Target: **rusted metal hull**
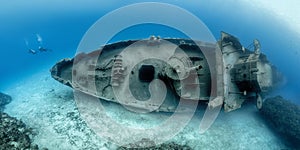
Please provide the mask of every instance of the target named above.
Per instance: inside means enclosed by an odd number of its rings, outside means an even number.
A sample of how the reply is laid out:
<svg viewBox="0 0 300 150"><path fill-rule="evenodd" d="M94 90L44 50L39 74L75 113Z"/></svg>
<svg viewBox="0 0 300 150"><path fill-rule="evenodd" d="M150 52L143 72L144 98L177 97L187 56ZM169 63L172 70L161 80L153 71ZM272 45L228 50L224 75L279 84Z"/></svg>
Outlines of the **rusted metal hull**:
<svg viewBox="0 0 300 150"><path fill-rule="evenodd" d="M225 111L230 111L241 107L244 100L251 99L258 99L258 104L264 95L271 90L275 83L275 68L269 63L264 55L260 53L259 43L256 43L256 47L254 51L247 50L239 43L238 39L228 34L223 32L220 40L216 43L210 43L185 39L163 39L152 37L149 39L124 41L103 46L102 48L86 54L81 52L72 59L64 59L55 64L50 71L53 78L60 82L77 90L105 100L140 109L144 109L152 111L160 111L171 112L175 111L180 100L188 102L203 101L209 101L209 106L213 108L224 104ZM118 95L120 91L124 92L127 99L120 101ZM165 95L160 93L160 91L166 91ZM141 59L140 63L136 59ZM161 87L161 82L165 85ZM163 101L157 100L163 98Z"/></svg>

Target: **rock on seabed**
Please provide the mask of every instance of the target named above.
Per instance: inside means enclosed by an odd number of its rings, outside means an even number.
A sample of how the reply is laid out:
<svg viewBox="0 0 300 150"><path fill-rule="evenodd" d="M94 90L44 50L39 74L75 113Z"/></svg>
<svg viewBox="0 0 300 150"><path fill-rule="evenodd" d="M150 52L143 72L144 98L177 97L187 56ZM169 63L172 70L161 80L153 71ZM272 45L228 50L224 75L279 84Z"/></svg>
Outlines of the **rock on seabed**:
<svg viewBox="0 0 300 150"><path fill-rule="evenodd" d="M300 148L300 144L299 146L300 140L300 106L297 105L287 100L280 96L276 96L276 97L266 99L263 104L263 106L261 110L261 113L268 123L269 123L273 130L274 130L282 136L287 139L286 141L294 146L299 147L296 149Z"/></svg>

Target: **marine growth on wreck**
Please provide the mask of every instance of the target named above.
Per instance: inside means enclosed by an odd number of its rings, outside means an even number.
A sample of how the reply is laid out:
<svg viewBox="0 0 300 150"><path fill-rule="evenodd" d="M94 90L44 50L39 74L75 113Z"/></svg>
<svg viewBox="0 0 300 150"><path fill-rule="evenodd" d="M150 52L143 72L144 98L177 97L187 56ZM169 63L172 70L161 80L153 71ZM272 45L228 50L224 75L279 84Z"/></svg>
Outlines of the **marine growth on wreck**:
<svg viewBox="0 0 300 150"><path fill-rule="evenodd" d="M81 53L70 59L64 59L58 62L52 67L51 72L52 77L58 81L77 90L104 100L115 102L123 105L145 110L150 111L162 111L166 112L183 111L189 110L187 106L179 110L177 108L179 101L209 101L208 106L212 108L223 105L226 112L240 108L242 104L245 100L255 100L259 110L262 106L262 100L266 94L272 90L281 80L282 76L260 51L260 43L256 38L253 42L253 49L248 49L241 45L237 38L222 31L220 40L216 43L210 43L176 38L164 39L152 36L148 39L123 41L106 45L99 49L89 53ZM141 58L145 59L134 66L130 68L131 63ZM157 53L161 59L145 58L146 57ZM163 87L159 83L154 84L157 80L161 81L167 86ZM167 91L165 95L161 95L153 92L159 93L165 90ZM127 100L117 100L125 96ZM162 57L170 53L172 54L167 57ZM163 102L159 101L160 98L164 98ZM122 52L126 50L127 54Z"/></svg>

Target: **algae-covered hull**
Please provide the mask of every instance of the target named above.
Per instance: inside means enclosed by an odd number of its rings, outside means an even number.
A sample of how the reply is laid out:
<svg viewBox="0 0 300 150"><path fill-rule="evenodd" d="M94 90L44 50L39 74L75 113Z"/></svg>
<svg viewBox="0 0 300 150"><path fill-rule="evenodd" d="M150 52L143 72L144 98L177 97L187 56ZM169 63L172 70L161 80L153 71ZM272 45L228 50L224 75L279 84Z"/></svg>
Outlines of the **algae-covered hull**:
<svg viewBox="0 0 300 150"><path fill-rule="evenodd" d="M180 101L192 102L199 101L209 101L208 106L213 107L224 105L225 111L230 111L241 107L244 100L253 99L257 100L257 106L260 108L262 104L262 99L275 85L277 80L280 76L272 65L267 61L266 56L260 52L260 45L258 41L254 39L254 50L250 50L243 47L236 37L223 32L221 38L217 43L210 43L185 39L162 39L158 37L150 37L149 39L124 41L106 45L99 49L88 53L83 53L77 54L73 59L64 59L55 64L51 70L51 74L54 79L77 90L104 100L111 101L135 108L156 111L174 112Z"/></svg>

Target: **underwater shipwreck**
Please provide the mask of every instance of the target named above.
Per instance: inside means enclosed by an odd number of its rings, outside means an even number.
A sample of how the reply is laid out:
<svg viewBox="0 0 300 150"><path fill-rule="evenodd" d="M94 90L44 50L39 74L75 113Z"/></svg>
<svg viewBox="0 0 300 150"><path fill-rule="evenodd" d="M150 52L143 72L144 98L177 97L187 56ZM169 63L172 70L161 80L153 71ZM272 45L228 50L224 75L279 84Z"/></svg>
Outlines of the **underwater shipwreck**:
<svg viewBox="0 0 300 150"><path fill-rule="evenodd" d="M251 48L246 48L240 43L238 38L225 32L221 32L221 38L215 43L196 41L190 39L170 38L163 38L152 36L148 39L123 41L102 46L100 49L87 53L79 53L73 59L66 58L58 62L50 69L51 75L55 80L76 90L103 100L118 103L130 110L142 110L142 113L155 111L156 112L184 112L189 111L189 105L199 104L193 102L206 102L211 110L223 107L225 112L229 112L241 108L244 101L254 101L261 115L275 132L279 133L290 144L297 145L300 141L300 107L293 103L280 97L268 98L268 94L281 85L284 80L284 76L268 61L266 56L261 51L261 46L259 41L255 39L251 45ZM186 107L178 107L183 100Z"/></svg>
<svg viewBox="0 0 300 150"><path fill-rule="evenodd" d="M148 39L140 40L131 40L108 44L97 50L87 53L79 53L72 59L64 59L55 64L50 71L53 78L58 81L74 89L101 99L114 102L119 103L125 106L152 111L174 112L180 101L207 101L210 109L218 106L223 105L226 112L240 108L242 104L245 100L255 100L258 109L262 108L263 98L269 92L282 80L282 76L260 51L260 44L258 40L254 40L251 50L242 46L237 38L225 32L221 32L221 39L216 43L211 43L186 39L172 38L164 39L153 36ZM160 56L169 55L160 59L149 57L152 55ZM152 84L158 79L164 83L165 87L160 84ZM167 91L165 95L158 93L163 90ZM122 97L126 97L126 100L117 100ZM163 99L163 101L157 100L158 99Z"/></svg>

